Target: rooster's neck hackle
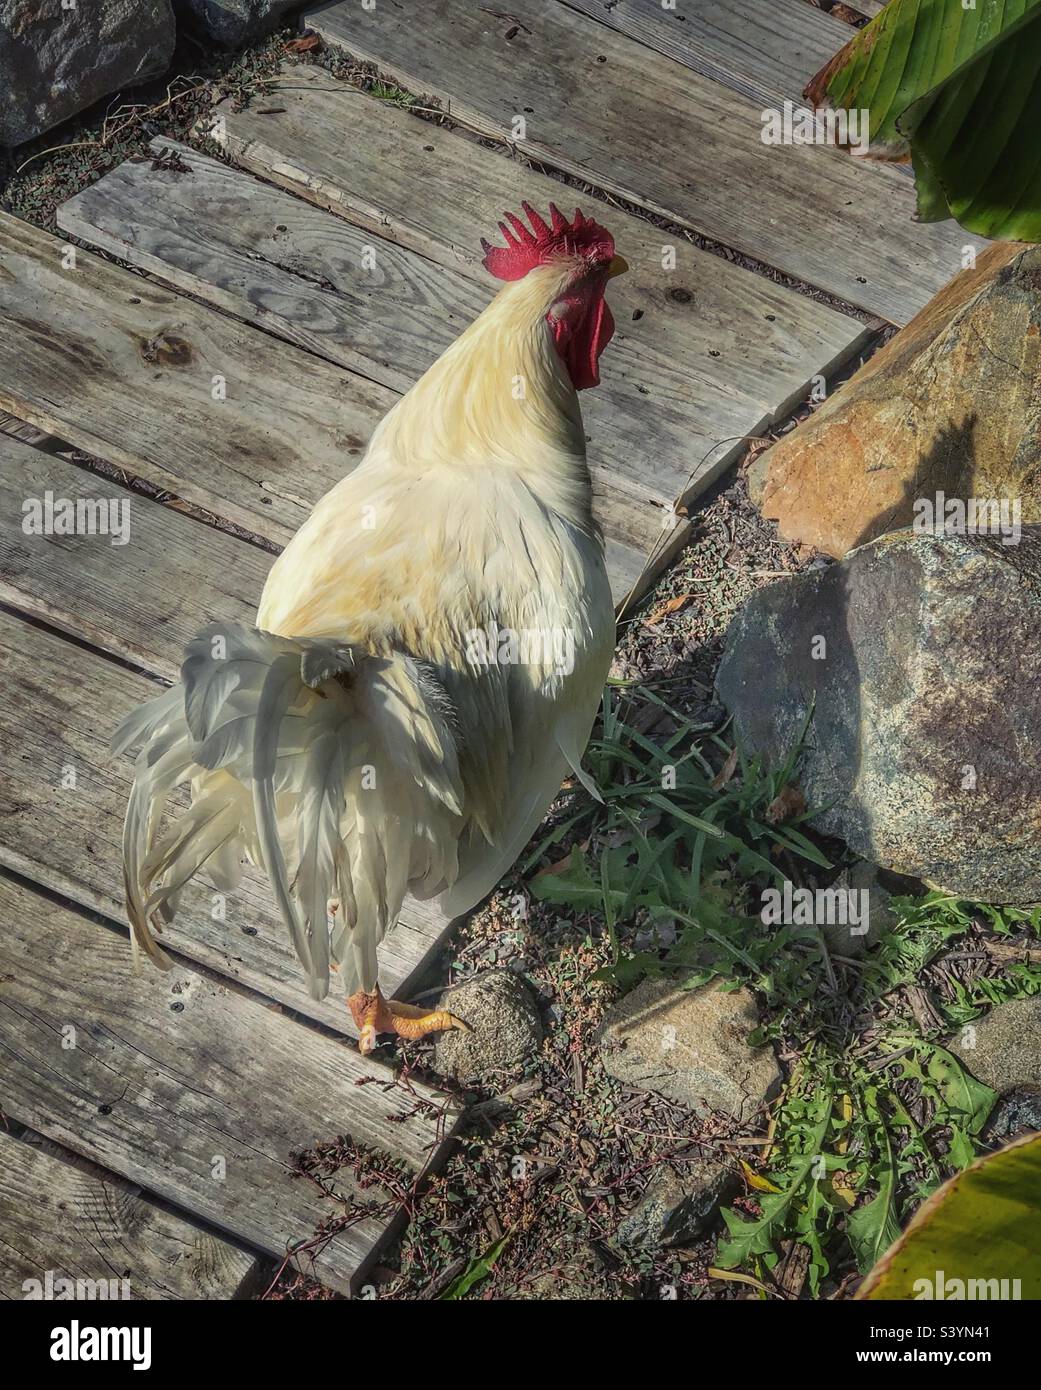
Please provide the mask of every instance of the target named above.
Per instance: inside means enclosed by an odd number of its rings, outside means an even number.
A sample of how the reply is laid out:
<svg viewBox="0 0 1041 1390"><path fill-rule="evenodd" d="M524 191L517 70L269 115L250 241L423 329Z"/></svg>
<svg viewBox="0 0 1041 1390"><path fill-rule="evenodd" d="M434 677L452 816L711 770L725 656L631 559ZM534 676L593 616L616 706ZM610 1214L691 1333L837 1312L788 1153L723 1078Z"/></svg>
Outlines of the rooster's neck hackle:
<svg viewBox="0 0 1041 1390"><path fill-rule="evenodd" d="M388 452L423 463L469 469L504 468L516 473L550 507L585 528L591 527L591 488L586 460L584 428L577 393L555 348L546 316L575 274L575 263L570 257L535 269L521 280L504 286L494 300L389 413L373 438L370 454Z"/></svg>

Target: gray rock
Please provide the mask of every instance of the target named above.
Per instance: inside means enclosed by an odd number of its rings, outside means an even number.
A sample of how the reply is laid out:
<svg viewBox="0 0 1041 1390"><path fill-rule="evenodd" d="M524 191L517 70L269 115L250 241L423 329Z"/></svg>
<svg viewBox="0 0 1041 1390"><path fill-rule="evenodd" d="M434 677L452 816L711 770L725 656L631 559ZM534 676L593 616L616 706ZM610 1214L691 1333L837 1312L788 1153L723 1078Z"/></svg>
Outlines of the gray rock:
<svg viewBox="0 0 1041 1390"><path fill-rule="evenodd" d="M841 838L863 858L977 900L1016 903L1041 901L1041 760L1036 756L1041 736L1041 526L1023 526L1019 544L1003 545L999 537L893 533L856 550L841 563L769 586L750 598L729 629L716 689L734 716L739 739L775 765L793 748L812 703L814 707L797 774L818 829Z"/></svg>
<svg viewBox="0 0 1041 1390"><path fill-rule="evenodd" d="M188 15L216 41L228 47L237 47L261 36L277 26L288 12L303 8L302 0L174 0L179 13Z"/></svg>
<svg viewBox="0 0 1041 1390"><path fill-rule="evenodd" d="M665 980L650 978L609 1009L600 1033L602 1059L607 1073L630 1086L659 1093L696 1111L718 1110L746 1122L778 1091L782 1079L770 1046L751 1047L747 1038L758 1022L752 994L744 988L727 993L716 982L691 991L678 990Z"/></svg>
<svg viewBox="0 0 1041 1390"><path fill-rule="evenodd" d="M501 1072L515 1070L537 1047L543 1036L541 1020L533 995L524 980L509 970L495 970L485 972L445 992L437 1006L448 1009L470 1025L473 1031L466 1033L456 1030L439 1034L435 1043L433 1065L438 1072L465 1082L479 1081Z"/></svg>
<svg viewBox="0 0 1041 1390"><path fill-rule="evenodd" d="M1020 1087L1041 1088L1041 995L1029 998L1008 1000L993 1007L989 1013L961 1028L950 1044L950 1049L977 1079L999 1093Z"/></svg>
<svg viewBox="0 0 1041 1390"><path fill-rule="evenodd" d="M44 5L35 0L0 0L0 145L12 146L28 141L104 97L158 75L168 68L175 44L175 22L170 0L79 0L75 8L63 9L59 0Z"/></svg>
<svg viewBox="0 0 1041 1390"><path fill-rule="evenodd" d="M983 1137L989 1143L1005 1143L1027 1132L1041 1132L1041 1090L1030 1087L1021 1087L1010 1091L999 1098L988 1120Z"/></svg>
<svg viewBox="0 0 1041 1390"><path fill-rule="evenodd" d="M638 1204L619 1226L616 1237L617 1244L629 1249L651 1251L667 1247L689 1245L703 1235L715 1218L723 1201L737 1185L736 1175L730 1165L710 1159L684 1164L681 1172L665 1167L656 1172Z"/></svg>

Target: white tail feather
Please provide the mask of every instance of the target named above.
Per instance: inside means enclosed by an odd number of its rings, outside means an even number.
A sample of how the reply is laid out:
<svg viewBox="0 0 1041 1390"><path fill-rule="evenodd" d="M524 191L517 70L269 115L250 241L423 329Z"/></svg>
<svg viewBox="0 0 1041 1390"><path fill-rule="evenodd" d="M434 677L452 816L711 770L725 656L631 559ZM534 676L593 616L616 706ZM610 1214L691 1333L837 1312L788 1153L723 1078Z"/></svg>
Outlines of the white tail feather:
<svg viewBox="0 0 1041 1390"><path fill-rule="evenodd" d="M225 891L235 888L244 856L264 867L314 997L327 993L330 957L340 966L346 990L375 988L376 947L398 913L408 885L416 876L434 888L451 879L462 804L457 741L450 702L432 671L402 652L376 657L333 641L289 639L232 624L211 626L188 646L179 685L128 716L113 740L118 752L140 746L124 830L124 867L128 915L135 945L161 967L170 964L154 935L173 919L184 887L204 868ZM160 835L164 806L176 785L191 783L192 805ZM338 899L338 913L330 940L327 905Z"/></svg>

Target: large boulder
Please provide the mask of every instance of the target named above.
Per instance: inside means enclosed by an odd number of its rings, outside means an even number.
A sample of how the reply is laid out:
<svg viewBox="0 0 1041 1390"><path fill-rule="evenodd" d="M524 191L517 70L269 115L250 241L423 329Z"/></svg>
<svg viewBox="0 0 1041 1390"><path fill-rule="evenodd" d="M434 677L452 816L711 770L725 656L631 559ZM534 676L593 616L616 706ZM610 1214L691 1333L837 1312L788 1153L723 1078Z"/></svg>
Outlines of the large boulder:
<svg viewBox="0 0 1041 1390"><path fill-rule="evenodd" d="M169 65L175 44L175 22L170 0L78 0L76 7L63 8L59 0L42 5L38 0L0 0L0 145L14 146L29 140L108 95L161 74Z"/></svg>
<svg viewBox="0 0 1041 1390"><path fill-rule="evenodd" d="M718 1111L749 1124L780 1089L781 1074L770 1046L752 1046L748 1037L759 1024L753 997L747 989L725 990L716 982L691 990L677 989L666 980L650 977L610 1008L600 1031L601 1054L605 1070L616 1079L635 1088L656 1092L699 1113Z"/></svg>
<svg viewBox="0 0 1041 1390"><path fill-rule="evenodd" d="M748 479L752 495L766 517L777 521L781 535L841 559L852 548L913 522L916 504L941 492L948 498L1019 498L1024 522L1041 522L1041 323L1041 251L999 242L982 253L973 269L963 271L877 354L802 424L757 459Z"/></svg>
<svg viewBox="0 0 1041 1390"><path fill-rule="evenodd" d="M738 739L776 765L788 755L813 708L797 774L817 828L840 838L867 860L975 899L1019 904L1041 899L1041 526L1024 527L1018 544L1004 544L998 536L956 536L899 532L857 550L839 564L781 581L755 593L731 625L717 679L718 694L734 715Z"/></svg>
<svg viewBox="0 0 1041 1390"><path fill-rule="evenodd" d="M216 41L228 47L238 47L273 29L289 11L302 8L302 0L174 0L179 12L189 16Z"/></svg>

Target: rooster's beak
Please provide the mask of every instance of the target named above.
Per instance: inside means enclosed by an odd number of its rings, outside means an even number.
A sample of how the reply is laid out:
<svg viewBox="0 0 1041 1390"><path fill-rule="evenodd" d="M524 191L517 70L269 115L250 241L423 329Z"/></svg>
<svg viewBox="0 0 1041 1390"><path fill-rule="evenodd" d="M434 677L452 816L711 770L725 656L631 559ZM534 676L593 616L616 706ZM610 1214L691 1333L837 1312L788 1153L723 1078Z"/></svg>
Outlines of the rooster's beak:
<svg viewBox="0 0 1041 1390"><path fill-rule="evenodd" d="M619 255L615 255L609 264L608 271L608 278L612 278L624 274L629 270L629 266L625 259Z"/></svg>

